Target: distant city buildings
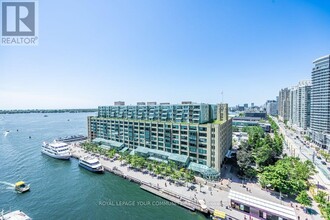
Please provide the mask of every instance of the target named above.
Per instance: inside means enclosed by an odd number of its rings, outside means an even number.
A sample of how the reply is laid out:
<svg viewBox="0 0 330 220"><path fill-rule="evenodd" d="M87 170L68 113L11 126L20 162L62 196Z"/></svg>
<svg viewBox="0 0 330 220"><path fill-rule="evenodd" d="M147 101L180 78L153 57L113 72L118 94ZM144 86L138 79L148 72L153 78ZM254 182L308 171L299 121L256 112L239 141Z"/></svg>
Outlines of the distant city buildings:
<svg viewBox="0 0 330 220"><path fill-rule="evenodd" d="M279 119L283 121L287 121L289 126L304 134L309 134L313 142L319 146L330 150L330 66L330 55L328 55L317 59L313 62L314 66L312 72L312 81L307 80L299 82L298 85L280 90L278 100L278 107Z"/></svg>
<svg viewBox="0 0 330 220"><path fill-rule="evenodd" d="M278 105L276 100L267 100L266 104L265 105L266 113L269 115L275 116L278 115Z"/></svg>
<svg viewBox="0 0 330 220"><path fill-rule="evenodd" d="M114 102L114 105L117 106L124 106L125 104L125 102L123 101L118 101Z"/></svg>
<svg viewBox="0 0 330 220"><path fill-rule="evenodd" d="M232 140L232 120L228 116L228 104L222 104L215 105L209 104L197 104L186 101L181 104L171 105L166 103L158 105L154 102L146 105L141 102L134 106L121 105L109 106L100 106L98 109L98 115L94 117L88 117L88 136L90 140L110 146L120 151L131 150L131 153L146 157L152 160L167 162L169 160L189 169L207 179L215 179L219 178L221 166L226 155L231 146Z"/></svg>
<svg viewBox="0 0 330 220"><path fill-rule="evenodd" d="M279 119L283 121L287 121L289 120L290 104L290 90L287 88L285 88L280 90L278 98L278 113Z"/></svg>
<svg viewBox="0 0 330 220"><path fill-rule="evenodd" d="M305 134L310 126L311 104L311 81L306 80L298 83L298 85L280 90L279 95L279 101L278 105L279 117L280 120L288 122L288 125L292 127L298 131Z"/></svg>
<svg viewBox="0 0 330 220"><path fill-rule="evenodd" d="M307 130L310 126L311 104L311 81L307 80L303 81L301 81L298 85L291 88L290 93L290 107L289 120L291 124L295 129L300 130L303 132Z"/></svg>

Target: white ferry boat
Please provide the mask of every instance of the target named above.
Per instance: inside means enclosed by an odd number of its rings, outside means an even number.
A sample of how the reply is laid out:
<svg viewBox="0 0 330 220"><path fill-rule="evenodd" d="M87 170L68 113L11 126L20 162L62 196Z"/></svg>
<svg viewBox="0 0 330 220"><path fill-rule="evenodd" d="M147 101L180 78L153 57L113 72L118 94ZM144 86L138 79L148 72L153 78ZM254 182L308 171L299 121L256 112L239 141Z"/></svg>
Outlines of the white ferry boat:
<svg viewBox="0 0 330 220"><path fill-rule="evenodd" d="M53 141L55 142L49 143L44 142L42 146L41 152L51 157L58 159L70 159L71 155L70 148L69 150L68 144L61 142Z"/></svg>
<svg viewBox="0 0 330 220"><path fill-rule="evenodd" d="M102 173L104 172L104 168L101 164L97 158L88 156L84 156L86 157L81 157L79 160L79 166L80 166L92 172L98 173Z"/></svg>
<svg viewBox="0 0 330 220"><path fill-rule="evenodd" d="M15 210L17 211L7 212L9 213L4 213L4 211L1 211L0 216L0 220L32 220L32 218L31 218L23 212L19 210Z"/></svg>

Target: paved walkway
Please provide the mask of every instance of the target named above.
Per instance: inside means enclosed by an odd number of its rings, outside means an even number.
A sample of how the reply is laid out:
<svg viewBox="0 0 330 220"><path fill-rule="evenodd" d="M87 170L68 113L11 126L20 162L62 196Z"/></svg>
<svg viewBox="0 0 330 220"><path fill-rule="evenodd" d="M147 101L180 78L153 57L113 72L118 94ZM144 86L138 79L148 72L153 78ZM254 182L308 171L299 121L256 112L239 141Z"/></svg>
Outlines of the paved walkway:
<svg viewBox="0 0 330 220"><path fill-rule="evenodd" d="M131 169L126 165L121 165L121 161L117 160L113 161L105 159L104 157L100 157L100 161L105 168L113 170L114 169L126 176L132 177L158 188L172 192L180 196L185 197L193 201L204 200L206 205L210 208L226 212L229 215L239 219L244 219L245 214L236 210L226 208L226 206L230 207L230 201L228 197L230 189L280 204L288 206L291 206L291 202L280 200L270 192L263 190L256 184L252 183L247 183L244 188L240 181L234 174L230 172L231 167L227 166L226 174L222 180L222 181L215 183L206 181L200 178L196 178L198 184L188 184L188 186L178 186L164 179L160 179L147 173L145 173ZM313 218L309 215L305 214L299 206L297 206L296 213L300 218L301 220L312 219L317 220L322 218ZM79 157L89 154L78 146L72 146L72 152L74 156ZM194 190L189 189L190 186L194 186Z"/></svg>

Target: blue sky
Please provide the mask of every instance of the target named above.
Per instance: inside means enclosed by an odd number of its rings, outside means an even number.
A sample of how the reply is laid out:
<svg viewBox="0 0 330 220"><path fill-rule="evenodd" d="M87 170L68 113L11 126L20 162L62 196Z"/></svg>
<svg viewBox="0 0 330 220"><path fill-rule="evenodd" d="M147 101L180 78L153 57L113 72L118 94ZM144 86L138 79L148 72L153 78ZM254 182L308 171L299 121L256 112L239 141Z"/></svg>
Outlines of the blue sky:
<svg viewBox="0 0 330 220"><path fill-rule="evenodd" d="M224 101L232 105L247 103L263 104L267 99L274 99L281 88L297 84L301 80L310 79L313 60L330 53L330 1L276 0L125 0L72 1L59 0L55 1L39 1L39 45L35 47L0 47L0 109L97 107L99 105L110 105L117 100L122 100L131 105L139 101L152 101L178 103L185 99L197 102L216 103L221 102L221 90L224 94Z"/></svg>

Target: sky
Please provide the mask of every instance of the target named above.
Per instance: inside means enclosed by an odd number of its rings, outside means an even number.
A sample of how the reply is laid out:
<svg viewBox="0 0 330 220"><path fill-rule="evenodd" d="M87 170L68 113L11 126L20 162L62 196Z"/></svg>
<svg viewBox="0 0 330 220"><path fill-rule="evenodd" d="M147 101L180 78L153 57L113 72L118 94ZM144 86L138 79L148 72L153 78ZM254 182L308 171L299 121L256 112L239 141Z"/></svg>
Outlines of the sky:
<svg viewBox="0 0 330 220"><path fill-rule="evenodd" d="M211 103L227 102L231 106L247 103L264 104L266 100L275 99L280 89L298 84L298 81L311 79L312 61L319 57L330 54L330 1L296 0L123 0L73 1L59 0L53 1L39 0L39 46L0 46L0 109L71 108L95 108L100 105L110 105L119 100L132 104L141 101L151 101L177 103L184 101Z"/></svg>

